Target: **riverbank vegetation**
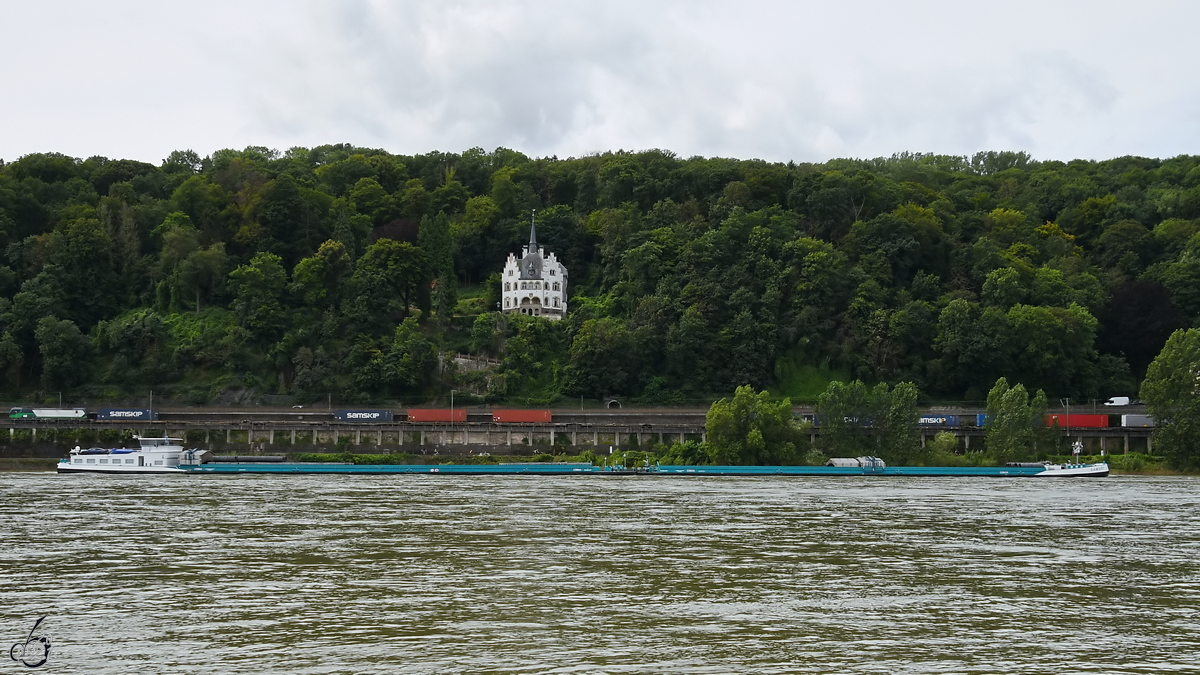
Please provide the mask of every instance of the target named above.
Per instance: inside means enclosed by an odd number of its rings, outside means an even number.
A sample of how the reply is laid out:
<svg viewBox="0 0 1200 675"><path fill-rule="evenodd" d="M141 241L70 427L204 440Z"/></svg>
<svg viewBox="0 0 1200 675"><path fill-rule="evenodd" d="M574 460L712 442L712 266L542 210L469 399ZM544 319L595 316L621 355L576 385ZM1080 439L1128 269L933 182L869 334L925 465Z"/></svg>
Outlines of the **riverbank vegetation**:
<svg viewBox="0 0 1200 675"><path fill-rule="evenodd" d="M1177 330L1169 339L1162 351L1151 364L1142 387L1142 393L1151 414L1156 420L1154 435L1155 443L1173 467L1191 470L1200 470L1200 329Z"/></svg>
<svg viewBox="0 0 1200 675"><path fill-rule="evenodd" d="M402 156L344 144L312 148L221 150L207 157L180 150L159 163L35 154L0 165L0 368L5 396L22 401L122 399L154 390L170 402L221 403L276 401L417 402L459 391L466 399L541 404L578 397L660 403L710 402L743 384L811 402L831 382L912 383L928 398L980 401L999 377L1053 397L1099 398L1135 392L1171 331L1200 321L1200 158L1037 161L1022 153L992 152L966 157L913 154L812 164L676 156L667 151L613 152L568 159L531 158L507 149ZM530 212L536 209L539 240L570 269L570 316L560 323L496 314L501 265L528 237ZM453 352L476 359L451 366Z"/></svg>

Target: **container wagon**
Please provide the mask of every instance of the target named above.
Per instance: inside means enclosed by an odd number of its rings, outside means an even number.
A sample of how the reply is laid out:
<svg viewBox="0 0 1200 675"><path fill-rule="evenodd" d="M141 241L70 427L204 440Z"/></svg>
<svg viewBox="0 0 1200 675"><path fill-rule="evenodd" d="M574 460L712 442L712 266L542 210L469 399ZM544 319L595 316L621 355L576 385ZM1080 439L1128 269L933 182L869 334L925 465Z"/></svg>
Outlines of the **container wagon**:
<svg viewBox="0 0 1200 675"><path fill-rule="evenodd" d="M1127 414L1121 416L1121 427L1152 427L1156 426L1152 416L1143 414Z"/></svg>
<svg viewBox="0 0 1200 675"><path fill-rule="evenodd" d="M843 417L843 422L849 425L853 425L865 427L873 427L873 418L865 418L860 420L860 418L849 416ZM819 428L822 423L822 418L817 415L813 415L813 426Z"/></svg>
<svg viewBox="0 0 1200 675"><path fill-rule="evenodd" d="M1046 426L1051 427L1057 425L1063 428L1107 428L1109 425L1108 414L1048 414L1045 419Z"/></svg>
<svg viewBox="0 0 1200 675"><path fill-rule="evenodd" d="M390 411L376 410L338 410L333 413L336 420L349 422L372 423L381 423L392 422L394 414Z"/></svg>
<svg viewBox="0 0 1200 675"><path fill-rule="evenodd" d="M922 415L919 419L918 423L922 426L956 427L960 426L960 420L958 415Z"/></svg>
<svg viewBox="0 0 1200 675"><path fill-rule="evenodd" d="M158 419L158 413L148 409L125 409L108 408L97 411L95 419L103 421L154 421Z"/></svg>
<svg viewBox="0 0 1200 675"><path fill-rule="evenodd" d="M411 408L407 410L407 421L412 422L458 422L465 423L467 412L466 408L444 409L431 409Z"/></svg>
<svg viewBox="0 0 1200 675"><path fill-rule="evenodd" d="M495 423L550 423L552 420L552 412L548 410L528 410L501 409L492 411L492 421Z"/></svg>

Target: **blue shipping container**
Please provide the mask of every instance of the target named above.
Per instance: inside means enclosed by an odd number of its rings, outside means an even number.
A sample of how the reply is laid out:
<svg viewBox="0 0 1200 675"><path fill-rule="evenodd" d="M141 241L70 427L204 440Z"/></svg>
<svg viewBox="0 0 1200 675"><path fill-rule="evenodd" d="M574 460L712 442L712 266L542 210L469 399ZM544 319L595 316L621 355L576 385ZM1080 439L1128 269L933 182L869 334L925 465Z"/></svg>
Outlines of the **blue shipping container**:
<svg viewBox="0 0 1200 675"><path fill-rule="evenodd" d="M394 414L390 411L370 410L339 410L334 413L335 418L342 421L361 422L391 422Z"/></svg>
<svg viewBox="0 0 1200 675"><path fill-rule="evenodd" d="M856 417L847 416L842 419L847 425L869 427L873 426L873 418L866 418L860 421L860 419ZM813 420L814 427L820 428L821 424L821 418L814 415Z"/></svg>
<svg viewBox="0 0 1200 675"><path fill-rule="evenodd" d="M102 409L97 412L96 420L119 420L142 421L152 421L158 419L158 413L154 412L149 409Z"/></svg>
<svg viewBox="0 0 1200 675"><path fill-rule="evenodd" d="M983 427L987 425L988 419L988 415L984 414L976 414L976 427Z"/></svg>
<svg viewBox="0 0 1200 675"><path fill-rule="evenodd" d="M958 415L922 415L919 419L919 425L926 426L958 427L960 424Z"/></svg>

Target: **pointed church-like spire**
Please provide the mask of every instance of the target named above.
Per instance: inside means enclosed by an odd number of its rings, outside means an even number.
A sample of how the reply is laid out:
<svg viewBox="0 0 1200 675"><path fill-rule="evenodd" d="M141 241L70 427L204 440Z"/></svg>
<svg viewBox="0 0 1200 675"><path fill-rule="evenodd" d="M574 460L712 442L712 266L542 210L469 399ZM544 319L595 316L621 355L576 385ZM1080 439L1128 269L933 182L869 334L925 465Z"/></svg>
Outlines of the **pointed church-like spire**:
<svg viewBox="0 0 1200 675"><path fill-rule="evenodd" d="M536 209L533 209L531 215L531 230L530 234L529 247L531 251L537 251L536 230Z"/></svg>

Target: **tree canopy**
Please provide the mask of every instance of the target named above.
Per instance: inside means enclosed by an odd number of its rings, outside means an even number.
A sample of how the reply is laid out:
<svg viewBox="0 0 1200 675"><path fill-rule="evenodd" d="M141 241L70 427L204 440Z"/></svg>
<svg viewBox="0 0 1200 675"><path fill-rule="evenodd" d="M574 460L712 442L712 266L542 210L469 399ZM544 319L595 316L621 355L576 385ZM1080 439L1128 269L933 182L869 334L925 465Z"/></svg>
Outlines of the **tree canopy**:
<svg viewBox="0 0 1200 675"><path fill-rule="evenodd" d="M906 153L878 159L838 159L818 164L677 156L669 151L609 152L570 158L531 158L507 148L407 155L341 144L309 148L175 151L157 166L130 160L37 153L0 163L0 364L10 399L62 386L95 393L154 387L202 403L229 386L280 394L317 395L319 388L345 399L435 396L452 388L498 399L552 402L561 397L622 397L651 402L711 401L744 385L811 400L831 377L896 386L907 381L936 398L982 400L998 377L1056 397L1093 398L1133 394L1172 331L1200 323L1200 156L1040 162L1020 152L987 152L968 157ZM569 268L572 314L557 326L479 317L495 310L503 261L525 242L536 209L540 241ZM414 378L386 355L415 343L395 335L408 318L436 352L468 352L500 361L487 377L465 378L448 369Z"/></svg>
<svg viewBox="0 0 1200 675"><path fill-rule="evenodd" d="M706 441L712 463L722 465L783 465L797 463L801 442L800 430L792 418L792 408L790 400L772 401L768 392L755 392L752 387L745 385L738 388L731 400L722 398L711 405L706 418Z"/></svg>

